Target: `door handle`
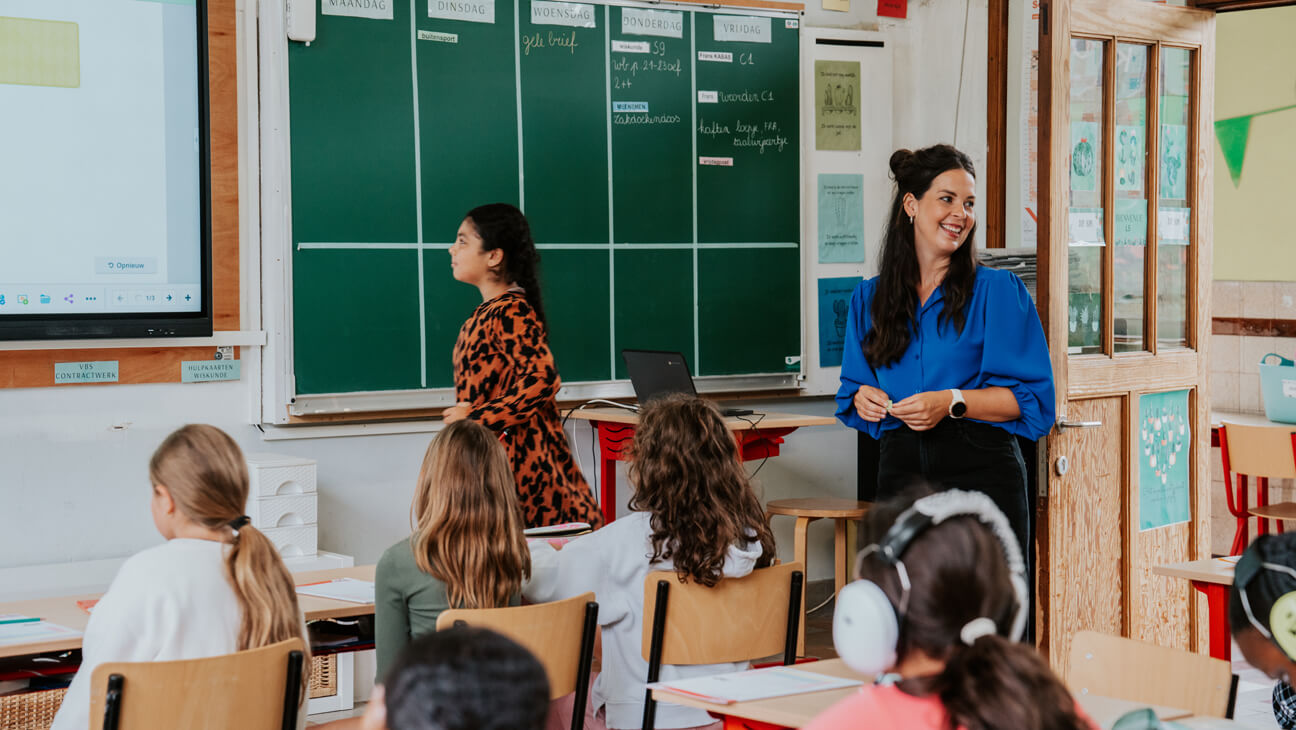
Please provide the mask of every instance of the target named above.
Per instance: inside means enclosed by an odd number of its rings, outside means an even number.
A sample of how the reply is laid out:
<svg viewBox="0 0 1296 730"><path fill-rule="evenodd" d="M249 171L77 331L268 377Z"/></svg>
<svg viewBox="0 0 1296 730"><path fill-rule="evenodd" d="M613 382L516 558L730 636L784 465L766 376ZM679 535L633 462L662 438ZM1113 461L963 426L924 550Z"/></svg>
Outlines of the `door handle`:
<svg viewBox="0 0 1296 730"><path fill-rule="evenodd" d="M1061 428L1097 428L1103 425L1102 421L1071 421L1063 419L1058 420L1058 426Z"/></svg>

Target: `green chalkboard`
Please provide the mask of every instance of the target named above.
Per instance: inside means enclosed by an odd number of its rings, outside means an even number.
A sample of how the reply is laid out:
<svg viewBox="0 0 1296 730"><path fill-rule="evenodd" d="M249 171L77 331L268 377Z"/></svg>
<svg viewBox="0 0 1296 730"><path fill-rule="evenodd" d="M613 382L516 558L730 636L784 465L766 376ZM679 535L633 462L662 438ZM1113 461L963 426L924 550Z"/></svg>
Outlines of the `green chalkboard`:
<svg viewBox="0 0 1296 730"><path fill-rule="evenodd" d="M525 210L542 253L541 275L553 351L566 384L626 377L618 352L624 347L682 350L699 376L783 372L787 356L801 354L798 31L795 17L650 5L610 5L532 0L396 0L390 19L320 15L313 44L290 43L288 58L291 179L293 363L297 395L442 388L452 385L451 350L461 324L480 300L477 291L452 279L446 251L466 210L485 202L512 202Z"/></svg>

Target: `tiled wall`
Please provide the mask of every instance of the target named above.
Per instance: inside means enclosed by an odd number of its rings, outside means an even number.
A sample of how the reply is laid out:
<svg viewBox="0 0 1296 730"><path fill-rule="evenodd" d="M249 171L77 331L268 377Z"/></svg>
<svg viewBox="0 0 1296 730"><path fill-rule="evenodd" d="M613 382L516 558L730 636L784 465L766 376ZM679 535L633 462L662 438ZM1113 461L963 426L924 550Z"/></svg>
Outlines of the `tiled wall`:
<svg viewBox="0 0 1296 730"><path fill-rule="evenodd" d="M1214 334L1211 341L1210 391L1212 410L1263 414L1258 365L1264 355L1271 352L1296 360L1296 337ZM1213 291L1212 316L1218 318L1234 318L1296 321L1296 283L1276 282L1215 281ZM1212 554L1228 554L1237 522L1228 511L1219 449L1213 449L1211 457L1213 478L1212 503ZM1270 485L1270 502L1296 501L1296 488L1290 480L1273 480ZM1251 536L1255 535L1255 520L1251 524ZM1254 503L1254 485L1249 498Z"/></svg>

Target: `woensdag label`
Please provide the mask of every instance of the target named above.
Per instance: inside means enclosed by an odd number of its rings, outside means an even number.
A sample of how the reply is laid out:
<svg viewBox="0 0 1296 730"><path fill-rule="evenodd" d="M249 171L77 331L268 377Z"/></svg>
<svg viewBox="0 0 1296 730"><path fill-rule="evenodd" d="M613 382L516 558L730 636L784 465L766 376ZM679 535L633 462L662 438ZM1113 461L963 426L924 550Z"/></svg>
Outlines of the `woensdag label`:
<svg viewBox="0 0 1296 730"><path fill-rule="evenodd" d="M683 32L683 13L675 11L643 10L631 8L622 8L622 34L646 35L675 38L682 38Z"/></svg>
<svg viewBox="0 0 1296 730"><path fill-rule="evenodd" d="M495 0L428 0L428 17L493 24L495 20Z"/></svg>
<svg viewBox="0 0 1296 730"><path fill-rule="evenodd" d="M596 27L594 6L580 3L558 2L547 0L532 0L531 7L531 24L536 25L556 25L586 28L592 28Z"/></svg>

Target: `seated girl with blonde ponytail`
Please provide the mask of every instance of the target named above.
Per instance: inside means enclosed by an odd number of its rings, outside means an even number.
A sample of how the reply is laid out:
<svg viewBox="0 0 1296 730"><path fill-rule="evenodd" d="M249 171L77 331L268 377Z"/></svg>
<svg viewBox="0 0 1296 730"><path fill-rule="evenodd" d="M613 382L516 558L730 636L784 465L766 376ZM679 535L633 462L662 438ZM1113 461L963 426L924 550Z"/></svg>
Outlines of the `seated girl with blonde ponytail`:
<svg viewBox="0 0 1296 730"><path fill-rule="evenodd" d="M149 467L154 525L167 542L134 555L123 564L105 595L95 606L84 635L81 665L52 724L53 730L84 730L89 724L90 679L95 667L105 662L197 659L257 648L292 638L307 639L293 580L272 544L243 515L249 488L248 472L241 450L229 435L209 425L187 425L168 436L153 454Z"/></svg>
<svg viewBox="0 0 1296 730"><path fill-rule="evenodd" d="M1032 646L1020 643L1027 611L1025 564L1010 522L984 492L949 490L920 497L912 493L874 506L865 529L872 542L859 555L855 581L840 590L834 610L834 644L843 660L856 671L878 677L878 681L862 688L815 719L805 730L834 730L859 727L904 728L911 730L1092 730L1096 727L1077 705L1066 687Z"/></svg>

